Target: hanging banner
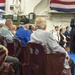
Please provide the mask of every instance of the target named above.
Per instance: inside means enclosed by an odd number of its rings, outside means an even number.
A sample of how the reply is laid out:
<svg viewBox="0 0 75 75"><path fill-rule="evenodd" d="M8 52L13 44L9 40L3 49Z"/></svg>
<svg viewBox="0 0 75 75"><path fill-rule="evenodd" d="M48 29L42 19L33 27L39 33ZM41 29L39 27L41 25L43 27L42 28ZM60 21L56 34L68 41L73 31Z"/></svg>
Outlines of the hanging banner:
<svg viewBox="0 0 75 75"><path fill-rule="evenodd" d="M5 0L0 0L0 9L5 10Z"/></svg>
<svg viewBox="0 0 75 75"><path fill-rule="evenodd" d="M50 2L50 6L51 10L56 10L60 12L75 12L75 0L51 0Z"/></svg>

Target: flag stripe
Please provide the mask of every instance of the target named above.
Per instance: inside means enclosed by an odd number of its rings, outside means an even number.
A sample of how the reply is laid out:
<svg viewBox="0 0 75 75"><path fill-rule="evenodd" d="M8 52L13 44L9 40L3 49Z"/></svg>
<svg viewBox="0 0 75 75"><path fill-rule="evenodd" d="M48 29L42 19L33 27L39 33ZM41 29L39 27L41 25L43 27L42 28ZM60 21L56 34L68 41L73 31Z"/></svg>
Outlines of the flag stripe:
<svg viewBox="0 0 75 75"><path fill-rule="evenodd" d="M60 3L58 4L70 5L75 5L75 1L71 2L64 1L56 0L52 0L49 2L54 3L58 3L56 4Z"/></svg>
<svg viewBox="0 0 75 75"><path fill-rule="evenodd" d="M52 10L56 10L60 12L60 11L65 12L75 12L75 1L73 0L51 0L50 3L50 7Z"/></svg>
<svg viewBox="0 0 75 75"><path fill-rule="evenodd" d="M74 9L75 7L75 5L67 5L59 4L51 3L51 7L63 8L65 8L69 9L67 8L72 9L70 8Z"/></svg>
<svg viewBox="0 0 75 75"><path fill-rule="evenodd" d="M0 9L5 10L5 0L0 0Z"/></svg>
<svg viewBox="0 0 75 75"><path fill-rule="evenodd" d="M0 9L5 10L5 7L0 7Z"/></svg>
<svg viewBox="0 0 75 75"><path fill-rule="evenodd" d="M61 0L59 1L63 1L66 2L64 1L69 2L74 2L75 0Z"/></svg>
<svg viewBox="0 0 75 75"><path fill-rule="evenodd" d="M60 12L75 12L75 9L69 9L59 8L51 7L52 10L56 10Z"/></svg>
<svg viewBox="0 0 75 75"><path fill-rule="evenodd" d="M0 6L5 6L5 3L0 3Z"/></svg>
<svg viewBox="0 0 75 75"><path fill-rule="evenodd" d="M0 3L5 3L5 0L0 0Z"/></svg>

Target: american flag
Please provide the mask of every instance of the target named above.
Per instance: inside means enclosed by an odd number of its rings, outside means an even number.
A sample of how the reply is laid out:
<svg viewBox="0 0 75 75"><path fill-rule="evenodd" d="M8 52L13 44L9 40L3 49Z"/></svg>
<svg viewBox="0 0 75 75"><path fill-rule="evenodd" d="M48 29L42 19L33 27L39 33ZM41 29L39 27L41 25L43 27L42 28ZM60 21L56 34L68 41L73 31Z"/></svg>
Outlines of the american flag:
<svg viewBox="0 0 75 75"><path fill-rule="evenodd" d="M50 7L52 10L56 10L60 12L75 12L75 0L51 0L50 3Z"/></svg>
<svg viewBox="0 0 75 75"><path fill-rule="evenodd" d="M5 0L0 0L0 9L5 10Z"/></svg>

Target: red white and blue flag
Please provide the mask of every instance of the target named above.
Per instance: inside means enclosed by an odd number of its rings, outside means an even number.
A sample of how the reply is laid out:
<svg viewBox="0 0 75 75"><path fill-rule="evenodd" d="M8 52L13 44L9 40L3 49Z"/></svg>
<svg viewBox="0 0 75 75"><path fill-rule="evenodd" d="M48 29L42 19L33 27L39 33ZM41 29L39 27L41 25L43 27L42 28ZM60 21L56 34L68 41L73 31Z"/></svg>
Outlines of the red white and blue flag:
<svg viewBox="0 0 75 75"><path fill-rule="evenodd" d="M50 7L52 10L56 10L60 12L75 12L75 0L51 0L50 3Z"/></svg>
<svg viewBox="0 0 75 75"><path fill-rule="evenodd" d="M0 9L5 10L5 0L0 0Z"/></svg>

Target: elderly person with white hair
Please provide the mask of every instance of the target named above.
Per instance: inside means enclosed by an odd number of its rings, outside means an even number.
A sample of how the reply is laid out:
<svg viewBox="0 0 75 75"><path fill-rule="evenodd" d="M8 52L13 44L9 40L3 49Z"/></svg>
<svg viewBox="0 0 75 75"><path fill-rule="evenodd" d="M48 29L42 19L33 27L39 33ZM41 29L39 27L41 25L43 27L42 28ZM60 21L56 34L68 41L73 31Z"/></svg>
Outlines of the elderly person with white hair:
<svg viewBox="0 0 75 75"><path fill-rule="evenodd" d="M46 27L46 23L47 24L45 19L41 18L37 18L35 24L37 28L36 31L34 31L31 35L31 42L41 42L45 44L46 46L47 54L49 54L51 52L56 52L65 53L66 55L64 66L66 69L70 69L70 67L68 61L70 61L70 56L69 58L67 51L66 53L65 49L60 46L57 42L52 34L53 33L51 33L47 31L45 31Z"/></svg>

